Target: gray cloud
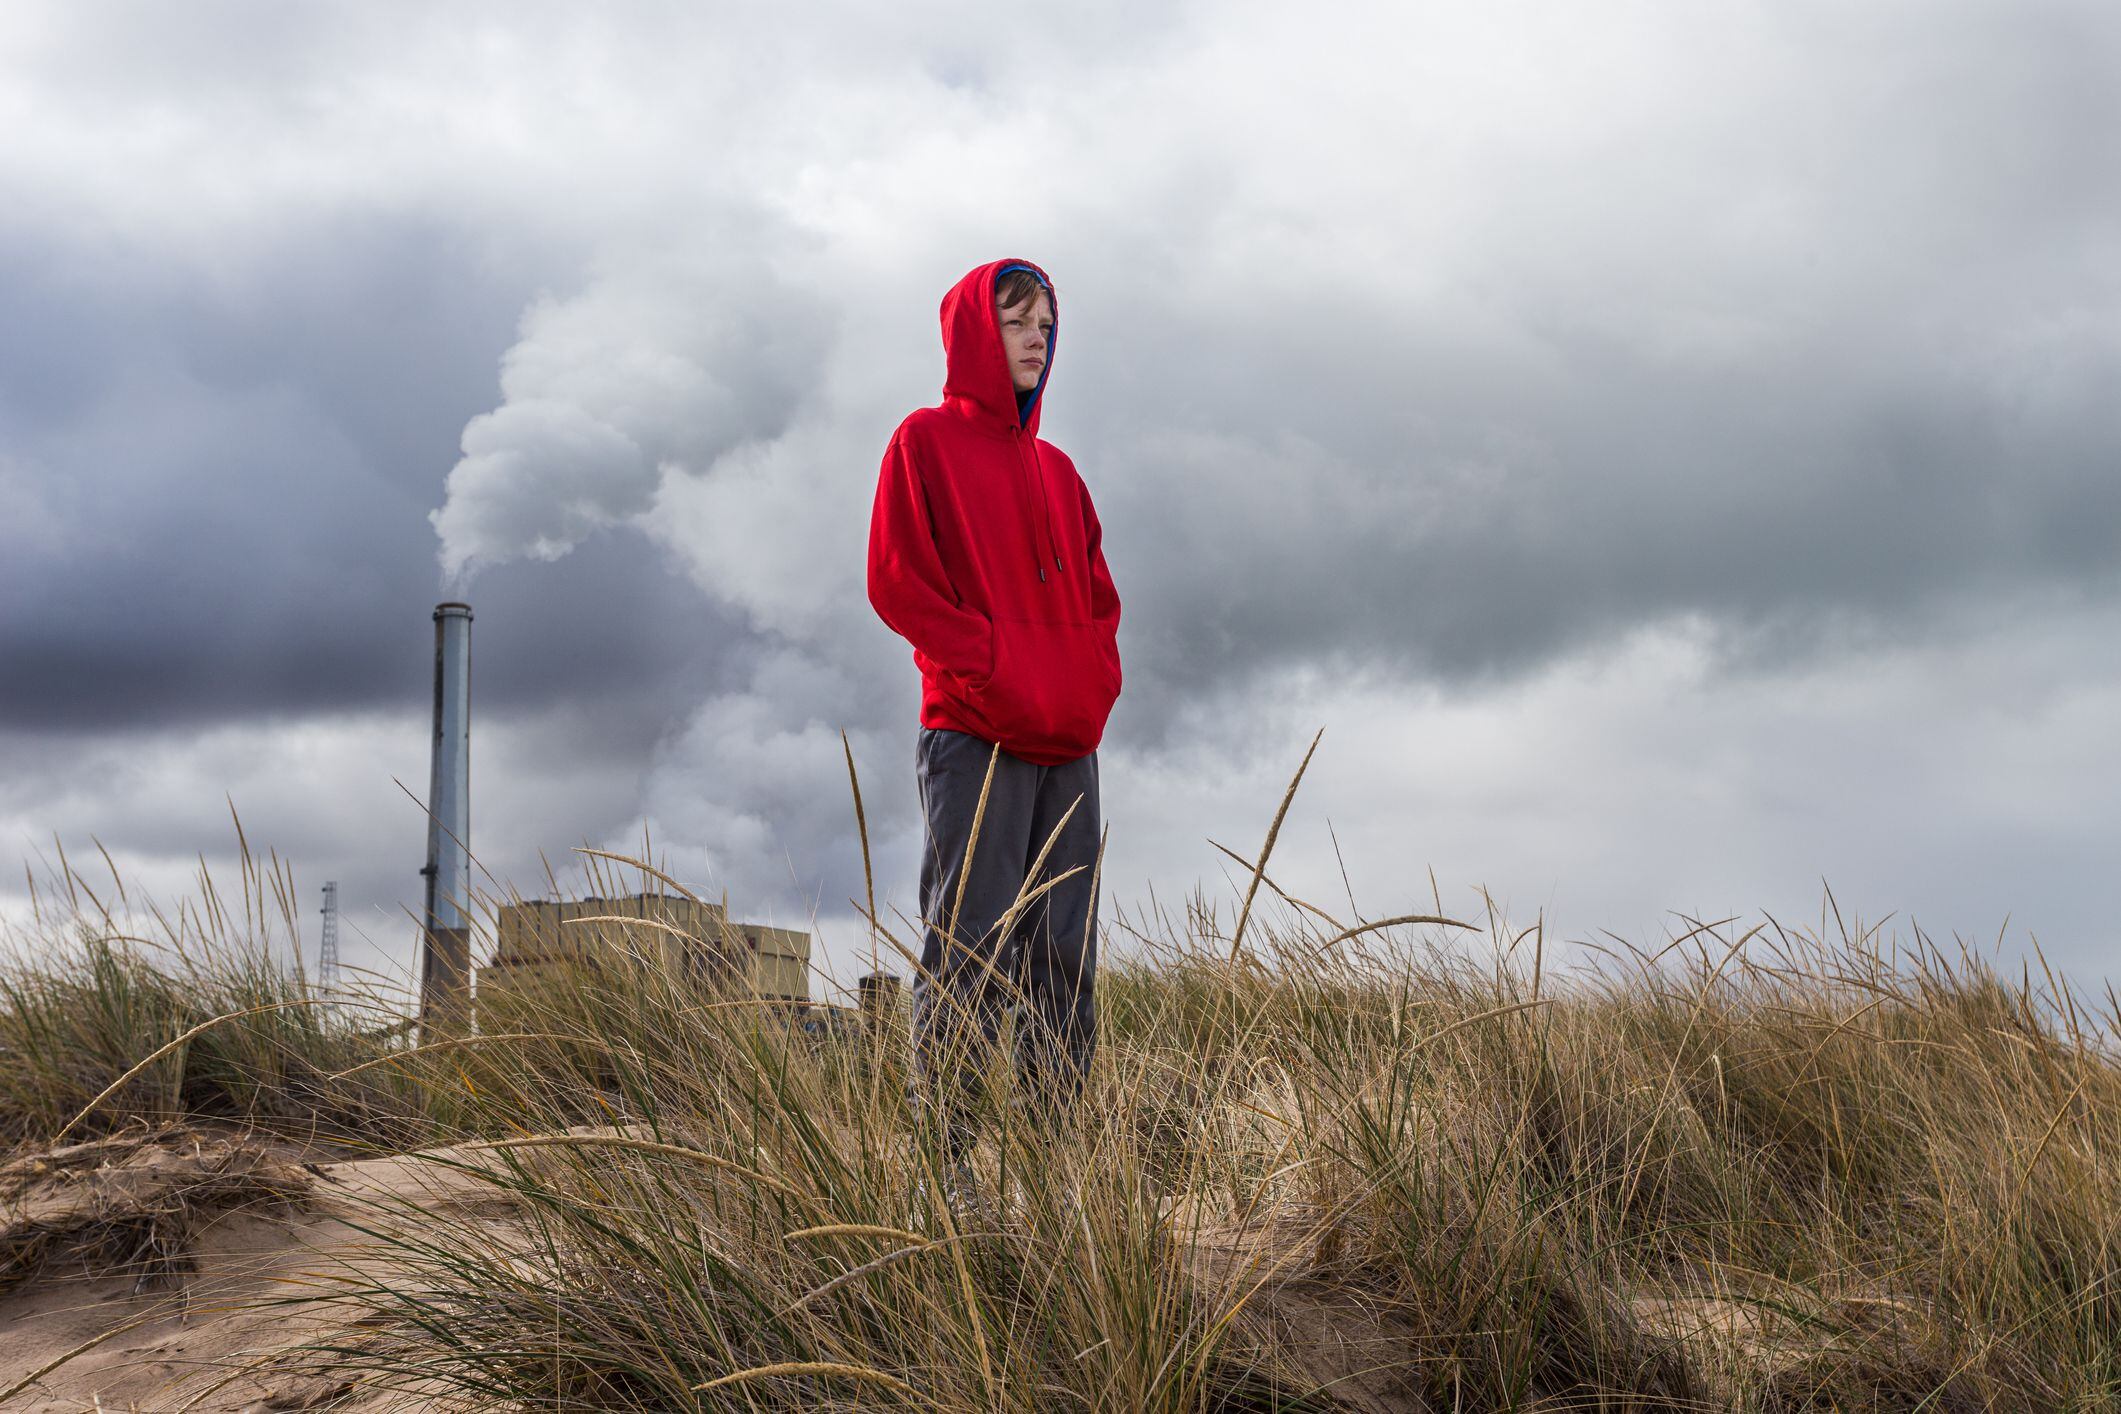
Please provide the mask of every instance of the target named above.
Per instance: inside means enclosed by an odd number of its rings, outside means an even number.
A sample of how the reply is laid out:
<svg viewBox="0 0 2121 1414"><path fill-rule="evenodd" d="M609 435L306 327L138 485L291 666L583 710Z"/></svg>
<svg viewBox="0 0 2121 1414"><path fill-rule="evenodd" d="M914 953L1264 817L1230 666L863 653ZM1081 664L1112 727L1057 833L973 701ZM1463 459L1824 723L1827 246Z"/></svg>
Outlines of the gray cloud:
<svg viewBox="0 0 2121 1414"><path fill-rule="evenodd" d="M1045 425L1092 485L1122 595L1128 686L1108 738L1120 879L1202 872L1198 826L1278 788L1319 718L1377 750L1379 858L1427 858L1484 880L1627 877L1585 906L1650 917L1692 878L1745 894L1743 865L1686 854L1693 876L1626 863L1674 852L1653 808L1612 824L1609 791L1647 775L1704 795L1775 897L1877 834L1853 813L1794 814L1745 753L1832 763L1943 810L1942 761L2009 734L1947 687L2009 659L2008 614L2057 633L2039 667L2053 702L2102 702L2101 627L2120 601L2121 192L2101 147L2121 116L2120 23L2105 6L1968 3L1924 9L1648 5L1622 11L1373 12L1323 35L1307 12L1109 8L999 28L938 5L787 31L765 16L664 15L624 26L574 11L304 13L139 11L121 37L52 15L5 86L41 140L0 153L0 299L41 336L0 352L0 729L78 750L184 756L184 733L270 720L273 743L335 713L418 714L436 570L475 574L477 701L511 735L513 768L601 786L523 794L494 862L528 876L539 842L635 838L644 819L690 867L785 917L860 893L838 730L873 774L872 821L902 895L911 867L912 666L861 595L861 559L876 461L897 418L940 391L935 302L963 268L1006 251L1035 256L1058 277L1064 324ZM1385 797L1435 779L1426 741L1479 766L1421 838ZM2027 752L2025 793L2111 843L2081 772ZM1992 892L1873 854L1872 878L1982 912ZM9 818L84 822L119 798L44 781ZM1945 855L2021 858L2000 788ZM1825 672L1899 674L1839 719L1800 711ZM1543 798L1496 737L1498 721L1584 788ZM2087 937L2086 884L2028 864L2051 916ZM1877 755L1901 731L1934 745L1915 765ZM1750 693L1797 716L1789 732L1736 706ZM1683 705L1608 689L1635 674Z"/></svg>
<svg viewBox="0 0 2121 1414"><path fill-rule="evenodd" d="M432 596L417 532L433 491L432 460L453 442L462 404L490 385L491 352L506 336L517 295L462 279L461 253L417 230L388 227L332 233L339 256L326 283L295 250L247 268L231 288L210 291L195 268L121 270L92 282L54 242L14 242L0 299L30 310L38 339L11 341L0 397L0 442L34 512L35 534L17 525L0 580L0 725L120 727L224 713L367 703L405 684L381 627ZM399 356L413 347L434 357L427 368Z"/></svg>

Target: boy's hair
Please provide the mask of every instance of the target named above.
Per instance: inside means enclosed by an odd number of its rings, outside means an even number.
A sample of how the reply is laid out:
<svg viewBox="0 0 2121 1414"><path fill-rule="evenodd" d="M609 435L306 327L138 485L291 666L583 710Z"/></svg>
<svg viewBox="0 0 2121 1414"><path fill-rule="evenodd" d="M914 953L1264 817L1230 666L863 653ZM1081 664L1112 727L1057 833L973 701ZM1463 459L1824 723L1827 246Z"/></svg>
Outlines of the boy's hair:
<svg viewBox="0 0 2121 1414"><path fill-rule="evenodd" d="M999 308L1010 309L1039 293L1045 291L1046 287L1032 271L1021 269L1008 272L1001 277L996 286L996 303Z"/></svg>

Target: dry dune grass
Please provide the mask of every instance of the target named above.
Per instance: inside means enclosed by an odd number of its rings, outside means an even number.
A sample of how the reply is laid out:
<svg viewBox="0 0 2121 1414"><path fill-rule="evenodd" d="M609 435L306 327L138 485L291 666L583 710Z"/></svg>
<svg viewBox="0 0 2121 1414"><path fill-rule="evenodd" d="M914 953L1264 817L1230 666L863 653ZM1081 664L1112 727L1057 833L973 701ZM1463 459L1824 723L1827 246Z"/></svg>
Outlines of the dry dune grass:
<svg viewBox="0 0 2121 1414"><path fill-rule="evenodd" d="M391 1321L333 1293L377 1282L411 1294L421 1278L406 1238L441 1220L476 1230L495 1255L512 1247L530 1257L514 1203L481 1176L501 1167L492 1152L454 1144L363 1158L342 1145L296 1143L266 1131L207 1123L128 1126L92 1141L20 1155L0 1170L9 1197L1 1208L0 1329L0 1386L8 1409L237 1409L244 1410L425 1408L447 1391L417 1378L365 1379L306 1348L314 1340L360 1347L371 1361L411 1352L390 1338ZM627 1131L584 1126L561 1137L623 1136Z"/></svg>
<svg viewBox="0 0 2121 1414"><path fill-rule="evenodd" d="M1451 925L1440 905L1367 924L1281 893L1267 872L1271 831L1232 919L1203 898L1116 918L1100 984L1101 1042L1088 1102L1058 1133L1027 1126L995 1073L979 1167L1006 1202L999 1220L970 1227L922 1201L933 1145L906 1121L901 1027L810 1035L774 1012L639 965L615 968L488 1010L476 1036L421 1048L362 1003L329 1006L262 963L270 869L246 877L256 906L192 908L159 933L79 895L0 982L0 1126L31 1156L52 1137L111 1144L111 1184L155 1195L148 1124L223 1127L200 1155L255 1151L253 1202L156 1230L165 1273L221 1312L159 1384L126 1383L94 1349L26 1377L170 1293L130 1291L128 1237L77 1239L101 1302L59 1298L50 1258L0 1306L16 1332L0 1372L21 1407L278 1408L1368 1410L2097 1410L2121 1403L2121 1083L2112 995L2097 1011L2052 977L2002 978L1976 953L1825 916L1815 929L1711 920L1559 970L1538 927ZM18 1157L5 1172L61 1184L73 1156ZM254 1260L240 1283L218 1242L240 1227Z"/></svg>
<svg viewBox="0 0 2121 1414"><path fill-rule="evenodd" d="M75 1266L112 1273L136 1272L135 1290L179 1279L192 1263L189 1253L193 1232L212 1215L239 1207L301 1204L312 1184L312 1173L263 1149L223 1136L210 1137L177 1126L108 1136L22 1156L0 1166L0 1293L53 1269Z"/></svg>

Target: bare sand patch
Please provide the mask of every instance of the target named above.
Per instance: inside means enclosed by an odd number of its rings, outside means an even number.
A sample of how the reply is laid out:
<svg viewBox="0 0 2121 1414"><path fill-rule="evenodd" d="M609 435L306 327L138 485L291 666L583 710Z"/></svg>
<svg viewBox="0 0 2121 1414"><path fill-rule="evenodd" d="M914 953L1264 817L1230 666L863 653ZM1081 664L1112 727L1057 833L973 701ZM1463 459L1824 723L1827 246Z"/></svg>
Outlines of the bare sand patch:
<svg viewBox="0 0 2121 1414"><path fill-rule="evenodd" d="M419 1209L475 1216L491 1226L497 1247L520 1235L507 1192L478 1176L503 1162L491 1151L448 1146L401 1154L356 1157L246 1130L174 1126L134 1130L46 1152L19 1154L0 1168L0 1388L6 1410L266 1411L323 1408L366 1411L434 1406L432 1391L378 1389L359 1371L321 1366L297 1348L318 1337L353 1346L389 1337L374 1317L342 1293L350 1283L401 1280L377 1235L419 1220ZM626 1131L584 1126L571 1134L618 1134Z"/></svg>

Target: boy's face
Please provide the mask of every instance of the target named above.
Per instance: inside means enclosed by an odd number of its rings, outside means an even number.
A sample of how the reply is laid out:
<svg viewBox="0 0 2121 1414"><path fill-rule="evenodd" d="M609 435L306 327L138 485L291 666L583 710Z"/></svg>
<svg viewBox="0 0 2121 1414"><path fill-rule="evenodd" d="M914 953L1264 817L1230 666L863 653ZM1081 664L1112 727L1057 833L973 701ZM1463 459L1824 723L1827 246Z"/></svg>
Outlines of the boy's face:
<svg viewBox="0 0 2121 1414"><path fill-rule="evenodd" d="M1042 290L1031 298L1011 308L996 307L1003 346L1015 389L1027 393L1036 387L1046 363L1048 341L1053 325L1051 302Z"/></svg>

